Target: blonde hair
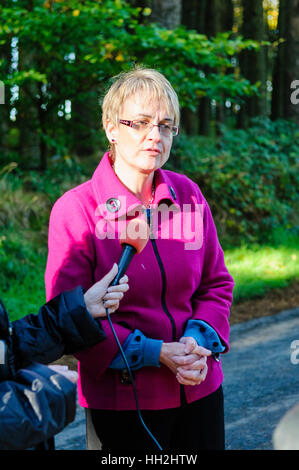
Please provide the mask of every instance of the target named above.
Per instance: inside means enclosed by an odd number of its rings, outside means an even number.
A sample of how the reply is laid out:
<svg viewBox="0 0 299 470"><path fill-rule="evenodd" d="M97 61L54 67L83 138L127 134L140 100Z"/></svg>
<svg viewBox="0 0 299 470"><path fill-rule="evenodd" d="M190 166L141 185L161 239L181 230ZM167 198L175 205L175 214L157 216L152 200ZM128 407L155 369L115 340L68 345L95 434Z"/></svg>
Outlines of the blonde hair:
<svg viewBox="0 0 299 470"><path fill-rule="evenodd" d="M148 68L137 67L128 72L123 72L113 78L113 83L104 97L102 105L102 121L104 129L107 121L111 121L114 125L118 125L118 122L121 117L119 114L126 100L137 93L141 92L155 100L162 101L168 111L174 118L174 125L179 125L180 116L179 103L177 95L170 83L165 76L156 70ZM114 143L111 146L112 156L114 153Z"/></svg>

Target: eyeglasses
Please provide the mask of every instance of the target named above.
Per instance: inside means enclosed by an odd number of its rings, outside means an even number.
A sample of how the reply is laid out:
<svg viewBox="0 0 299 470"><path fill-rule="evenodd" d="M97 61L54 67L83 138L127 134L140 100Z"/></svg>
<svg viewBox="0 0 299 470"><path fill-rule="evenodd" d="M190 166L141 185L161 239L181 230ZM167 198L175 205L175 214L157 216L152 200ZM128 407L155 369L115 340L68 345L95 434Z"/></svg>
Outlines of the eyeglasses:
<svg viewBox="0 0 299 470"><path fill-rule="evenodd" d="M153 124L149 121L143 120L134 120L132 121L120 119L119 122L120 123L124 125L128 126L136 130L137 132L142 133L147 133L151 131L155 126L159 128L159 132L165 137L176 136L178 135L179 130L178 126L176 126L166 123L162 123L157 125Z"/></svg>

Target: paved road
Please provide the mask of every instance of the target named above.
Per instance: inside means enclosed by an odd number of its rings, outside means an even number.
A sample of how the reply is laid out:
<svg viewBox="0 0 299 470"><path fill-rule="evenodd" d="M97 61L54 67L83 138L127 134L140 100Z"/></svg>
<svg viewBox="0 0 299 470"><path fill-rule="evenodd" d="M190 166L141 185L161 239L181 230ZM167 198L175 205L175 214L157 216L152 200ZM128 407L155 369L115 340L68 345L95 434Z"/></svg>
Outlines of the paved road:
<svg viewBox="0 0 299 470"><path fill-rule="evenodd" d="M273 449L272 438L273 432L279 421L287 411L299 402L299 307L272 316L250 321L232 326L230 340L231 350L222 359L225 379L223 384L225 399L226 442L227 449L238 450L268 450ZM85 411L78 407L76 419L61 433L55 439L57 449L85 449ZM298 353L290 347L293 341L298 341Z"/></svg>

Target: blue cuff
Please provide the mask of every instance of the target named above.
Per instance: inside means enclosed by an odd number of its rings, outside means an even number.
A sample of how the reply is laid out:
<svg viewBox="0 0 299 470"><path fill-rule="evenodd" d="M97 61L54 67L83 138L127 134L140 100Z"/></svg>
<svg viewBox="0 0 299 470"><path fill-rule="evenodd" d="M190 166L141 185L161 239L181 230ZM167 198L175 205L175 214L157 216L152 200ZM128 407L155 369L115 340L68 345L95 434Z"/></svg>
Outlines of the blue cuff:
<svg viewBox="0 0 299 470"><path fill-rule="evenodd" d="M184 337L191 336L196 340L199 345L208 349L214 353L221 353L225 351L225 346L222 345L219 337L215 330L207 323L201 320L196 320L192 319L188 320L186 328L183 335Z"/></svg>
<svg viewBox="0 0 299 470"><path fill-rule="evenodd" d="M136 330L128 336L122 347L126 356L129 365L132 370L136 370L142 367L149 366L159 367L160 366L159 362L160 352L163 341L154 339L148 338L139 330ZM121 370L127 367L126 366L120 351L110 364L109 368Z"/></svg>
<svg viewBox="0 0 299 470"><path fill-rule="evenodd" d="M160 357L161 348L163 341L149 338L146 338L145 343L144 341L143 358L143 366L151 366L160 367L159 357Z"/></svg>

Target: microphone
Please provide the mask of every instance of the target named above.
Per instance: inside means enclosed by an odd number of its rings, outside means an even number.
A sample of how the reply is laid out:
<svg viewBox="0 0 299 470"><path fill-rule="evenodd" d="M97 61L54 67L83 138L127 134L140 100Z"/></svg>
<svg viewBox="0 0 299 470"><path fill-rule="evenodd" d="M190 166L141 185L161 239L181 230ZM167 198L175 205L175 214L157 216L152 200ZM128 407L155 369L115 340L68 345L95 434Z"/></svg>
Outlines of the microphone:
<svg viewBox="0 0 299 470"><path fill-rule="evenodd" d="M118 265L118 272L116 276L111 283L110 286L114 286L118 284L120 279L125 273L134 255L141 252L147 244L150 234L148 224L144 220L140 219L132 219L125 227L121 234L120 239L120 244L122 245L123 249Z"/></svg>
<svg viewBox="0 0 299 470"><path fill-rule="evenodd" d="M118 272L116 276L110 284L110 286L114 286L118 284L120 279L125 273L134 255L141 252L148 242L150 232L148 224L143 219L132 219L125 227L121 234L120 243L123 247L123 250L118 265ZM127 358L118 338L113 326L108 309L106 307L106 315L116 342L125 364L130 377L136 404L136 409L141 423L145 430L154 442L160 451L162 451L162 447L146 425L142 417L139 405L138 397L134 379L131 368L128 362Z"/></svg>

